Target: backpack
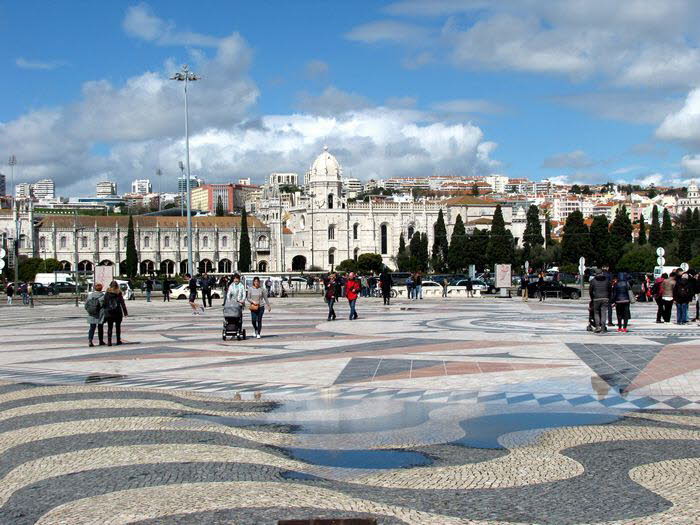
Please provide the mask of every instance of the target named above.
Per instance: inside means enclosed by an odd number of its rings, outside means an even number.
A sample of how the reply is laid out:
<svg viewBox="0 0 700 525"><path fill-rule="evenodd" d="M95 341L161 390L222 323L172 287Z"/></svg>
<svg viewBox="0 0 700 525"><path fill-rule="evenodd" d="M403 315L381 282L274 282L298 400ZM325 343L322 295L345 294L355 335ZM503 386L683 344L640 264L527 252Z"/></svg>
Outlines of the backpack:
<svg viewBox="0 0 700 525"><path fill-rule="evenodd" d="M104 306L105 310L108 315L116 315L120 311L120 307L119 303L115 294L109 293L105 295L105 299Z"/></svg>
<svg viewBox="0 0 700 525"><path fill-rule="evenodd" d="M98 317L100 313L101 307L99 297L94 296L88 299L85 304L85 309L91 317Z"/></svg>
<svg viewBox="0 0 700 525"><path fill-rule="evenodd" d="M657 296L658 296L660 292L661 282L655 282L651 288L651 294L656 297Z"/></svg>

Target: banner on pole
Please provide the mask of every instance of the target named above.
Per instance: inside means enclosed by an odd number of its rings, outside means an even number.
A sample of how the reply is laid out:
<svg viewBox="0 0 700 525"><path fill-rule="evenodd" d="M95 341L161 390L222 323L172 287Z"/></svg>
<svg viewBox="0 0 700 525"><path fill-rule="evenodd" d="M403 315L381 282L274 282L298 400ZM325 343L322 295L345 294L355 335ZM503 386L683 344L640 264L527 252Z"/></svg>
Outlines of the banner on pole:
<svg viewBox="0 0 700 525"><path fill-rule="evenodd" d="M512 286L511 264L497 264L495 268L496 272L496 277L495 288L508 288Z"/></svg>
<svg viewBox="0 0 700 525"><path fill-rule="evenodd" d="M99 283L103 285L103 290L106 290L109 285L112 281L114 277L114 266L96 266L94 269L94 285Z"/></svg>

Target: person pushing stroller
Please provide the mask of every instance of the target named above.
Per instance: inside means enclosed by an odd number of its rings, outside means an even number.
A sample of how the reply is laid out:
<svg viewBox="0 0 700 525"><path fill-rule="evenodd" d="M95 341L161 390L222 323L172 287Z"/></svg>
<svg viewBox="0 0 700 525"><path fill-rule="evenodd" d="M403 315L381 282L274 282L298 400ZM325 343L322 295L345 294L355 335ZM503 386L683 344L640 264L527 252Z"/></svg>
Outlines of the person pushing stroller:
<svg viewBox="0 0 700 525"><path fill-rule="evenodd" d="M238 340L245 339L246 335L242 327L243 325L242 318L243 308L246 297L246 291L244 286L241 282L240 275L234 273L233 281L229 286L225 296L223 310L224 319L223 336L224 341L227 336L234 337Z"/></svg>

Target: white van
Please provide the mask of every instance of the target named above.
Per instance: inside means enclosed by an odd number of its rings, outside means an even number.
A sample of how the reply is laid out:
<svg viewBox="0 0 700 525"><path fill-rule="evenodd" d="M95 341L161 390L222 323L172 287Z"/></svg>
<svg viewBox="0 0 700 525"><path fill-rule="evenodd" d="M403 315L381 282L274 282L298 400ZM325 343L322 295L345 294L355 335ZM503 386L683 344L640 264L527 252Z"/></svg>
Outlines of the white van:
<svg viewBox="0 0 700 525"><path fill-rule="evenodd" d="M55 272L50 273L37 273L34 279L34 282L42 284L46 286L53 283L60 282L64 282L73 283L75 282L74 278L72 274L67 272Z"/></svg>
<svg viewBox="0 0 700 525"><path fill-rule="evenodd" d="M661 275L665 273L668 275L675 271L680 267L678 266L656 266L654 269L654 279L661 277Z"/></svg>

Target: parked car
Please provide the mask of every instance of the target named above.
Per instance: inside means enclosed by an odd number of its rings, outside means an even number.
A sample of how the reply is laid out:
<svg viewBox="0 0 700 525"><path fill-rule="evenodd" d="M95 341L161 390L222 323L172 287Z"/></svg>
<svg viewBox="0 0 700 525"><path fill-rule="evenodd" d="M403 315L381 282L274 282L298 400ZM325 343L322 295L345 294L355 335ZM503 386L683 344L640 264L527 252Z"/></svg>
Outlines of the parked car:
<svg viewBox="0 0 700 525"><path fill-rule="evenodd" d="M34 282L31 286L32 286L32 294L35 295L49 295L49 287L41 283Z"/></svg>
<svg viewBox="0 0 700 525"><path fill-rule="evenodd" d="M472 288L474 291L478 291L483 294L486 293L493 293L493 288L489 284L481 279L476 279L472 279ZM448 290L451 288L466 289L467 279L462 279L454 281L448 286Z"/></svg>
<svg viewBox="0 0 700 525"><path fill-rule="evenodd" d="M429 288L438 288L436 287L442 288L442 285L435 281L431 280L423 280L421 285L424 289Z"/></svg>
<svg viewBox="0 0 700 525"><path fill-rule="evenodd" d="M552 296L556 295L564 299L579 299L581 296L581 292L578 287L570 286L557 281L545 281L542 290L547 296ZM536 297L539 289L537 281L529 283L528 287L529 297ZM521 289L517 293L522 294Z"/></svg>
<svg viewBox="0 0 700 525"><path fill-rule="evenodd" d="M47 286L48 290L47 295L54 296L52 295L67 294L76 294L76 285L72 283L64 282L57 282L55 283L51 283Z"/></svg>

